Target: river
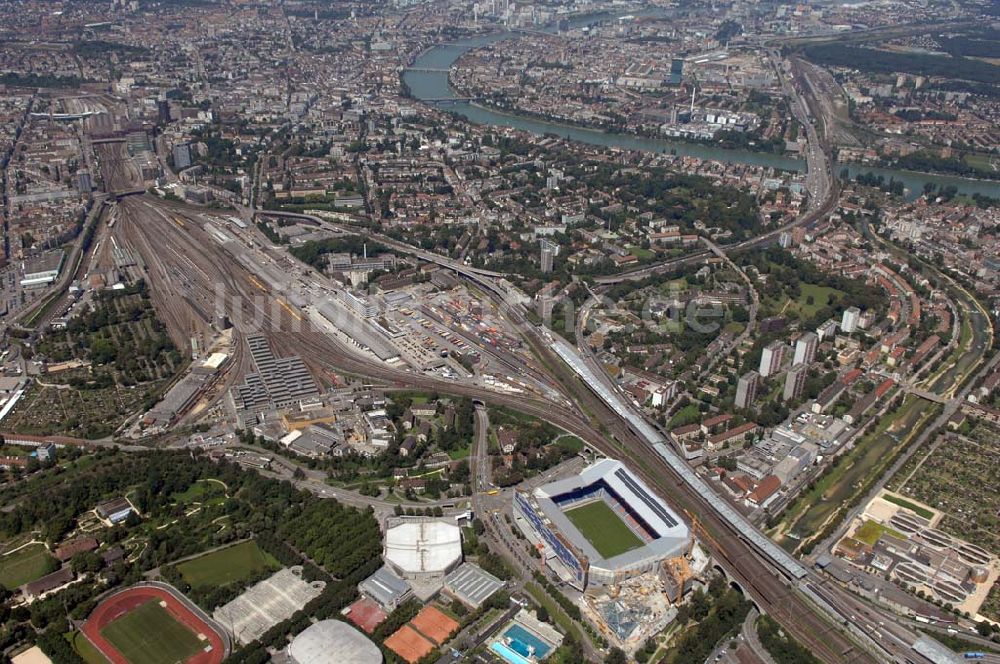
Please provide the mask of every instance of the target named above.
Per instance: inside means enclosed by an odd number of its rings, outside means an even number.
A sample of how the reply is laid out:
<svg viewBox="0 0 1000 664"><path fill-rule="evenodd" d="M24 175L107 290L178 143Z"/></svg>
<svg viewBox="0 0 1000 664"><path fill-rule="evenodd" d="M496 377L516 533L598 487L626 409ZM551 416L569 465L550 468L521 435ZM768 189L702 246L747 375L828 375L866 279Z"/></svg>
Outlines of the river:
<svg viewBox="0 0 1000 664"><path fill-rule="evenodd" d="M502 112L462 101L456 101L438 106L443 110L452 111L478 124L509 127L537 134L549 133L588 144L654 152L667 152L730 163L743 163L797 172L805 171L805 162L791 157L769 153L730 149L701 144L623 134L612 134L600 130L562 124L516 114ZM413 69L432 69L440 71L406 71L403 77L413 96L421 100L456 99L456 94L449 84L447 71L456 60L469 50L504 39L519 38L521 34L514 32L499 32L432 47L418 57L412 65ZM907 189L907 198L911 200L923 192L924 182L934 182L940 188L952 185L964 194L978 193L1000 199L1000 182L919 173L849 164L837 164L833 170L836 177L845 165L852 176L870 171L902 182ZM583 25L596 19L592 16L571 20L570 25Z"/></svg>

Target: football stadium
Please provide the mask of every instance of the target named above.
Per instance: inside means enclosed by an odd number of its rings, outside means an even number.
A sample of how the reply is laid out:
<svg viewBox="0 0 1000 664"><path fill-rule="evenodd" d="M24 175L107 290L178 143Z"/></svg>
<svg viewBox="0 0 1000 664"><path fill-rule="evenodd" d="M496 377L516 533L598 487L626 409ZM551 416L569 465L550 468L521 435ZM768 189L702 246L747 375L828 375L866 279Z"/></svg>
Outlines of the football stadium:
<svg viewBox="0 0 1000 664"><path fill-rule="evenodd" d="M517 490L514 499L515 521L528 538L540 548L547 564L566 582L581 590L594 586L613 584L643 573L654 571L661 562L686 554L691 541L689 529L673 511L619 461L604 459L584 469L579 475L547 484L530 491Z"/></svg>

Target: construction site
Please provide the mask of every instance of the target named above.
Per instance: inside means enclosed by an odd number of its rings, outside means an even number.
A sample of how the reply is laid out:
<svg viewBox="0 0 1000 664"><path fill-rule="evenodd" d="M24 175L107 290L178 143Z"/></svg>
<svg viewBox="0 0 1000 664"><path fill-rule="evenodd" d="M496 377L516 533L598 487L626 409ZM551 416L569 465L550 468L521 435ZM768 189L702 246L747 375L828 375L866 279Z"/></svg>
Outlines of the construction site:
<svg viewBox="0 0 1000 664"><path fill-rule="evenodd" d="M620 583L599 587L593 587L581 597L580 606L583 613L610 643L629 653L641 647L646 640L664 630L677 616L677 605L683 602L685 595L700 583L710 565L710 558L693 540L687 554L663 561L655 572L648 572L625 580Z"/></svg>

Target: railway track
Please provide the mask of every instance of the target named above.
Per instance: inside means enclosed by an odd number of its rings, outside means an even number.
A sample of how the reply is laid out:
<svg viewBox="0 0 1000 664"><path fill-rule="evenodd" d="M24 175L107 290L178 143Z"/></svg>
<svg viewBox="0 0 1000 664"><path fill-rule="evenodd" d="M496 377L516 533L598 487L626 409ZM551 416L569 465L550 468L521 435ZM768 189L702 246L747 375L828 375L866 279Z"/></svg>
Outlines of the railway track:
<svg viewBox="0 0 1000 664"><path fill-rule="evenodd" d="M295 319L289 309L273 305L275 297L252 282L252 275L204 232L192 216L187 224L174 223L170 218L175 207L161 215L144 197L124 200L122 230L150 268L156 304L165 307L175 326L195 317L188 300L177 296L183 288L199 301L215 296L219 288L234 296L225 298L225 305L241 336L248 333L244 321L252 321L267 335L279 354L299 354L317 376L331 369L385 381L388 385L430 390L478 399L492 404L512 407L558 425L603 453L623 459L636 473L678 507L696 516L707 534L705 544L728 573L763 610L771 615L826 663L876 661L815 610L805 598L756 554L751 545L712 510L631 428L570 371L522 316L514 320L546 370L552 373L576 407L570 407L539 398L492 392L476 386L429 377L397 369L362 356L342 342ZM250 367L243 351L240 371L232 371L233 381Z"/></svg>

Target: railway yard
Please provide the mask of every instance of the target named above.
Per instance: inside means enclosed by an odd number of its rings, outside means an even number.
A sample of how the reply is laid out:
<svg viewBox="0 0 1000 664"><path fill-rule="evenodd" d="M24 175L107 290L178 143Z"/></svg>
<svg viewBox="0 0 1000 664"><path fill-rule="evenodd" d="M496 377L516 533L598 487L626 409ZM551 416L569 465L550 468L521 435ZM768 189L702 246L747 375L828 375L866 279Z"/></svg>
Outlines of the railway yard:
<svg viewBox="0 0 1000 664"><path fill-rule="evenodd" d="M529 352L515 355L496 353L492 360L507 369L517 361L527 389L514 392L417 369L404 361L387 362L356 342L325 318L314 317L331 287L319 274L308 278L290 257L267 246L267 240L221 214L145 194L122 197L109 205L95 236L95 245L79 268L79 277L112 273L127 280L144 278L150 286L150 296L174 343L196 354L217 345L223 328L233 325L225 339L229 362L223 379L204 395L195 413L224 408L229 389L255 368L245 347L248 336L263 334L279 356L299 356L320 384L331 384L341 375L358 376L391 387L404 387L472 397L492 404L512 407L550 422L579 437L591 449L622 459L644 480L696 521L697 534L720 566L762 610L775 617L797 639L826 662L874 662L890 656L907 662L917 636L892 621L868 633L851 625L852 635L844 631L850 616L864 610L864 603L806 568L774 555L748 532L749 524L723 517L690 480L686 481L635 423L644 417L636 412L625 413L606 401L587 379L573 371L554 350L552 342L531 325L490 278L442 261L466 279L469 288L506 318ZM107 180L125 188L134 184L129 173L116 173L106 153ZM828 202L804 218L805 224L822 214Z"/></svg>
<svg viewBox="0 0 1000 664"><path fill-rule="evenodd" d="M5 65L29 51L56 75L5 73L0 85L1 219L7 232L0 323L0 572L4 572L4 654L29 662L340 664L337 640L366 663L613 664L954 664L964 658L1000 664L1000 567L996 467L1000 398L996 198L840 168L840 149L864 150L857 96L895 91L899 104L941 96L935 76L881 75L879 89L846 87L843 68L822 65L790 35L835 22L832 39L869 39L867 9L800 6L793 11L650 7L611 2L600 15L564 6L470 7L471 24L454 3L326 11L307 1L270 7L191 7L193 19L165 3L112 9L112 21L80 22L76 7L55 12L37 29L56 36L0 48ZM582 39L622 56L605 78L576 82L566 117L592 118L577 125L497 100L549 98L533 88L592 60ZM468 72L505 81L493 97L446 97ZM965 108L984 88L961 86L935 102ZM176 39L146 28L137 18L168 18ZM665 64L630 62L642 49L673 53ZM919 112L889 110L891 122L920 123ZM922 47L935 36L902 32ZM440 78L445 92L419 91Z"/></svg>
<svg viewBox="0 0 1000 664"><path fill-rule="evenodd" d="M678 479L674 472L631 427L565 367L549 346L523 318L513 320L535 352L540 353L540 364L554 371L561 384L579 406L571 407L568 398L555 402L537 396L509 395L395 368L368 356L333 336L316 329L281 296L268 289L202 227L204 215L189 208L143 196L122 199L113 235L140 257L150 275L152 295L175 339L186 339L194 333L208 334L221 287L226 312L235 327L231 381L249 370L249 357L238 340L253 332L263 331L280 355L298 354L320 380L332 370L379 380L383 383L476 397L489 403L510 406L548 420L609 455L624 456L641 477L691 514L698 514L703 534L717 560L763 609L782 621L796 637L830 662L872 662L877 660L841 632L842 626L819 612L784 571L773 568L747 538L714 513L703 497ZM840 606L849 607L856 601L809 577L801 587L830 598ZM602 429L612 434L609 441Z"/></svg>

